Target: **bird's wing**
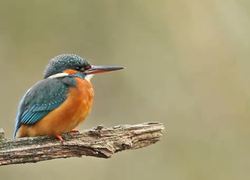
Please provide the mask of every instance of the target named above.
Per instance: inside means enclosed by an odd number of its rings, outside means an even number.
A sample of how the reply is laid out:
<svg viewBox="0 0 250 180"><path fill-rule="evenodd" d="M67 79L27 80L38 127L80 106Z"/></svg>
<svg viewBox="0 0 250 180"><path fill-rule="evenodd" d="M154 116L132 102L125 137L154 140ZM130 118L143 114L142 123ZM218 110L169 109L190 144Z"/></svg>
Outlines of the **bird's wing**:
<svg viewBox="0 0 250 180"><path fill-rule="evenodd" d="M18 130L22 124L29 125L35 124L37 122L47 115L50 112L58 107L65 101L67 97L68 87L64 82L57 79L46 79L41 81L36 84L30 89L29 89L23 97L20 103L16 119L16 124L15 128L14 137L15 137Z"/></svg>

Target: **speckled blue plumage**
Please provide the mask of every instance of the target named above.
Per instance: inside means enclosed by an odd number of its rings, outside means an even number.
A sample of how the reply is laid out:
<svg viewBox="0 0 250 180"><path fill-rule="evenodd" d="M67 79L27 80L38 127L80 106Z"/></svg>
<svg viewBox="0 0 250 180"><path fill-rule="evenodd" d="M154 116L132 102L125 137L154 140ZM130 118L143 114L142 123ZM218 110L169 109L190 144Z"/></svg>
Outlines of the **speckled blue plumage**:
<svg viewBox="0 0 250 180"><path fill-rule="evenodd" d="M74 69L77 67L81 68L90 66L90 64L83 58L77 55L73 54L64 54L57 56L50 60L49 64L48 64L44 73L44 78L47 78L52 75L55 74L62 72L66 69Z"/></svg>

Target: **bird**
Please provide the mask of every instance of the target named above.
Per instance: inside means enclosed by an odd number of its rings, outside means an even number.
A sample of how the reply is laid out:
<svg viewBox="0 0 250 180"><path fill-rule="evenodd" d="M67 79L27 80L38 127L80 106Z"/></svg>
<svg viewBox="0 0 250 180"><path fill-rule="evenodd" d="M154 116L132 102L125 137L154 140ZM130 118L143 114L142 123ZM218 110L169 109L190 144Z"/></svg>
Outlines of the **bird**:
<svg viewBox="0 0 250 180"><path fill-rule="evenodd" d="M51 136L63 142L64 140L61 134L77 130L75 128L86 119L92 108L94 96L94 90L90 79L96 74L123 69L125 67L119 66L99 66L91 65L86 59L74 54L61 54L51 59L45 69L43 79L34 84L24 95L21 99L18 107L15 124L14 134L14 138L44 136Z"/></svg>

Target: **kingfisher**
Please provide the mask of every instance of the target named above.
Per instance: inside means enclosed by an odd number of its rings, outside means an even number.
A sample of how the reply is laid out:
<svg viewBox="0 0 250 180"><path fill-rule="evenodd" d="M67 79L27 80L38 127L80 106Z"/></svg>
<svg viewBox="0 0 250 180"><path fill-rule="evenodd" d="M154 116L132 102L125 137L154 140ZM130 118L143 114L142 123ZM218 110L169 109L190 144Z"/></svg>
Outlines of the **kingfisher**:
<svg viewBox="0 0 250 180"><path fill-rule="evenodd" d="M74 54L63 54L55 57L50 60L44 72L44 79L39 81L28 90L22 98L19 104L16 119L14 134L14 138L25 137L43 136L46 135L56 137L58 140L63 141L62 134L68 132L75 131L75 129L80 123L84 121L87 116L90 112L93 104L94 91L93 86L90 80L96 74L124 69L120 66L97 66L89 64L86 59Z"/></svg>

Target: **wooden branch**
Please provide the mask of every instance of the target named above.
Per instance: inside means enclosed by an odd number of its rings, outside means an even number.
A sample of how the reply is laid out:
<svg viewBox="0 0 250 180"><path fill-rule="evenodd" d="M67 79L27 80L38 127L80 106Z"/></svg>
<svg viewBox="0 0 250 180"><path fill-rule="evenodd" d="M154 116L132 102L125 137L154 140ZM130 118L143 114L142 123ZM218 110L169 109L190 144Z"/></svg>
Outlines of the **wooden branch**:
<svg viewBox="0 0 250 180"><path fill-rule="evenodd" d="M54 138L45 136L28 138L21 138L14 140L4 138L4 131L0 128L0 166L5 165L36 162L60 158L79 157L84 156L92 156L102 158L110 158L114 153L129 149L136 149L148 146L160 140L160 138L163 134L164 126L160 123L143 123L145 124L129 125L121 125L108 128L104 128L102 125L92 129L80 132L63 134L64 142L61 142Z"/></svg>

